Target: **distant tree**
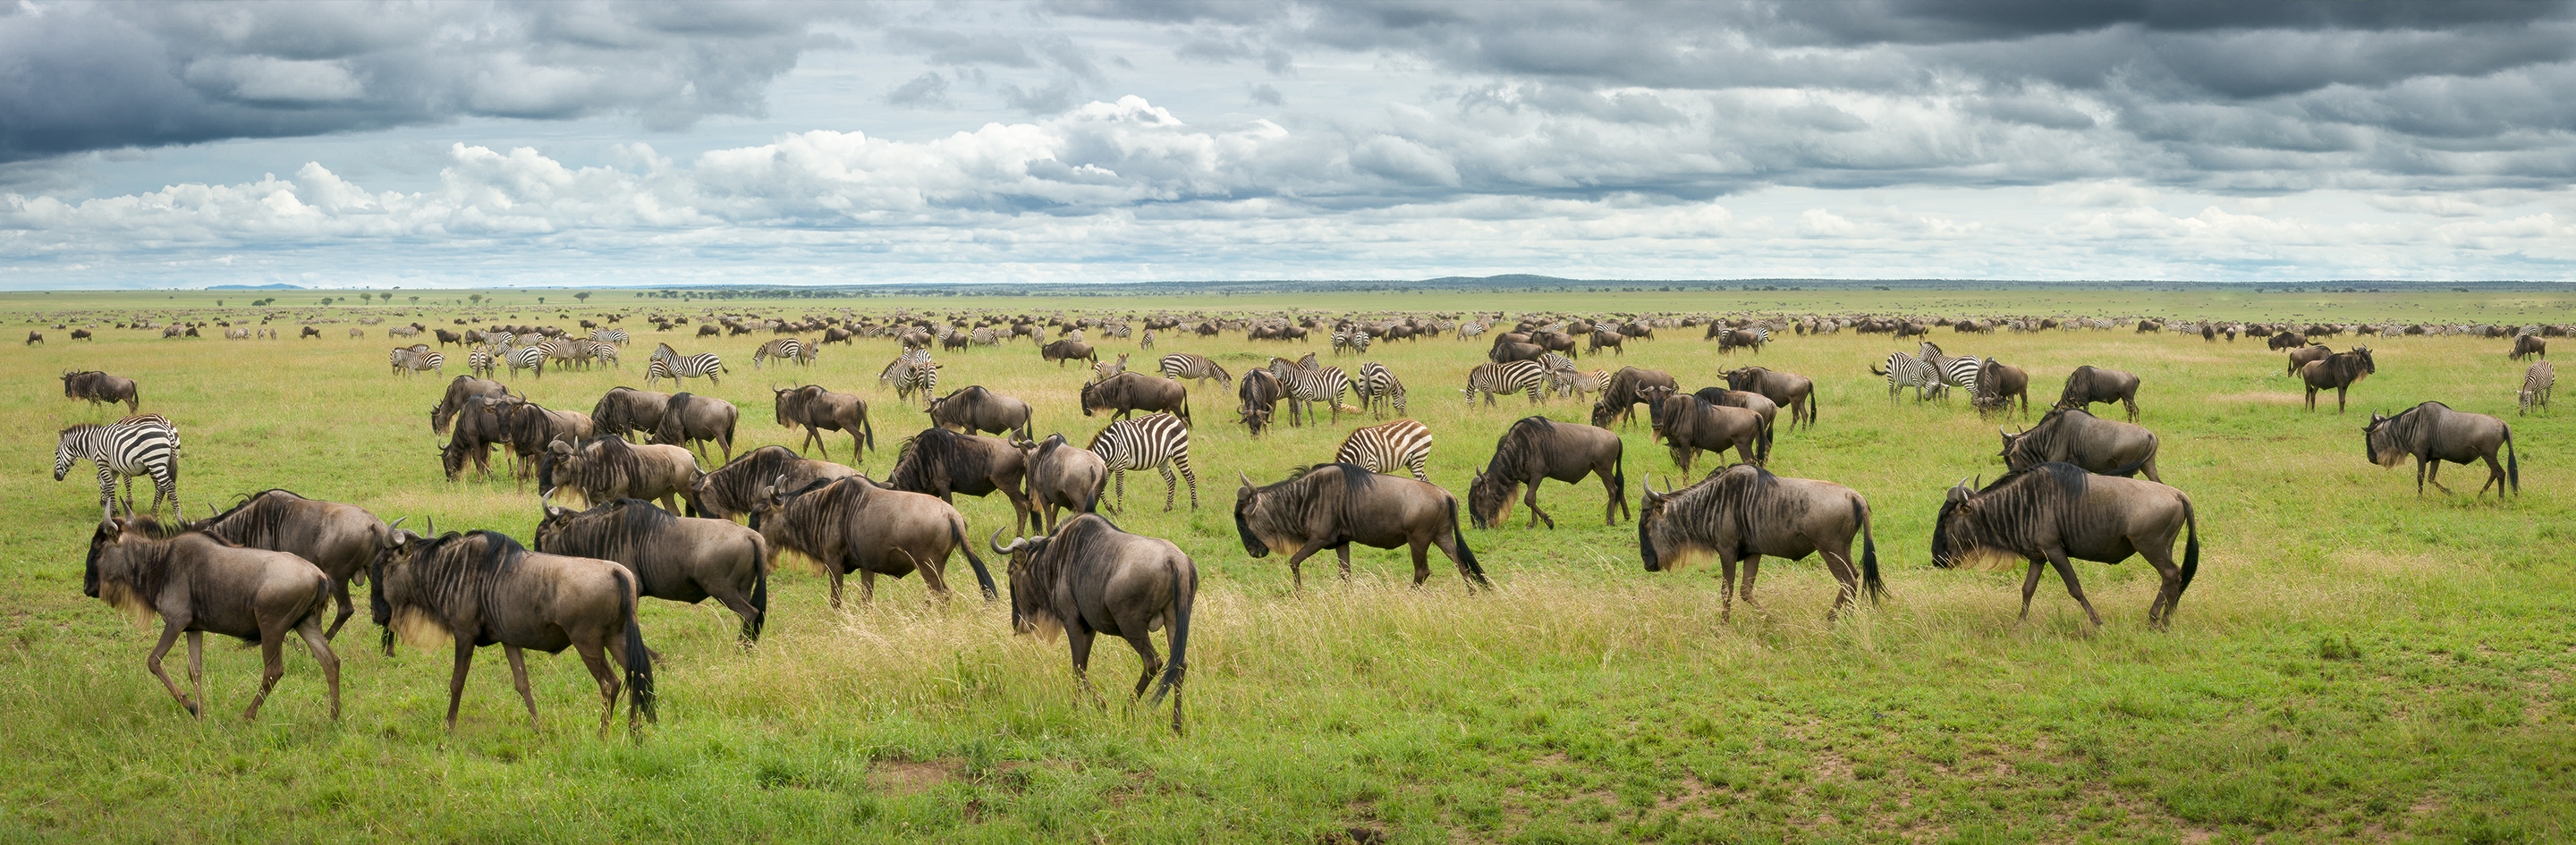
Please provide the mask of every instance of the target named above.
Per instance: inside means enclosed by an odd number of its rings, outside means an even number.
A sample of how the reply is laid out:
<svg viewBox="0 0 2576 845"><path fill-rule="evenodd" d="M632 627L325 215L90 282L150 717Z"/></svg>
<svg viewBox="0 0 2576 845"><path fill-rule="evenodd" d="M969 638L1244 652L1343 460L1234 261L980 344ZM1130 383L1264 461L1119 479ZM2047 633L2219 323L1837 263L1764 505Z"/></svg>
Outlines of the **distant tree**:
<svg viewBox="0 0 2576 845"><path fill-rule="evenodd" d="M545 301L545 297L538 297L537 302L542 305Z"/></svg>
<svg viewBox="0 0 2576 845"><path fill-rule="evenodd" d="M585 303L592 296L591 292L584 291L575 294L574 297L577 300Z"/></svg>
<svg viewBox="0 0 2576 845"><path fill-rule="evenodd" d="M484 298L482 294L477 293L469 295L468 301L474 304L479 305Z"/></svg>
<svg viewBox="0 0 2576 845"><path fill-rule="evenodd" d="M325 297L320 299L319 304L323 306L333 305L334 299L330 297Z"/></svg>
<svg viewBox="0 0 2576 845"><path fill-rule="evenodd" d="M221 300L217 300L215 304L219 307L223 307L225 301Z"/></svg>
<svg viewBox="0 0 2576 845"><path fill-rule="evenodd" d="M420 297L416 295L408 297L411 303L416 305L419 301Z"/></svg>
<svg viewBox="0 0 2576 845"><path fill-rule="evenodd" d="M370 292L362 292L359 296L363 303L372 303L375 295Z"/></svg>

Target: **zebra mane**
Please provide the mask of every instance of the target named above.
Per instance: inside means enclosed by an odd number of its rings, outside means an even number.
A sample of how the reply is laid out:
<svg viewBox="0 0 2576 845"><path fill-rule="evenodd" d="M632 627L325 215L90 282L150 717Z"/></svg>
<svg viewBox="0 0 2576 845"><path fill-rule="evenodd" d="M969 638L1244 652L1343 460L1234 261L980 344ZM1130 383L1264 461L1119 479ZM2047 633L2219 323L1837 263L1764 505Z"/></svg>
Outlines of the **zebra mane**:
<svg viewBox="0 0 2576 845"><path fill-rule="evenodd" d="M94 430L105 429L103 425L92 423L80 423L62 429L58 432L58 436L65 436Z"/></svg>

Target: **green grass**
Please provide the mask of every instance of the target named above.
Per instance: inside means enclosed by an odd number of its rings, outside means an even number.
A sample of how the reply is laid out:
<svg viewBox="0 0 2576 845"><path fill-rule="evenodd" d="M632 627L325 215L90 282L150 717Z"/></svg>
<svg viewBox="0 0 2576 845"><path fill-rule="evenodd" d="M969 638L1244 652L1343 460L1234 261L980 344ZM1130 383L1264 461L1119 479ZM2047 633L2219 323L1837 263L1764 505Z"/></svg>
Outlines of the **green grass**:
<svg viewBox="0 0 2576 845"><path fill-rule="evenodd" d="M0 838L15 841L901 841L1324 842L1363 828L1395 842L1841 842L2556 841L2568 838L2576 771L2576 631L2566 416L2512 417L2519 371L2495 340L2386 338L2349 414L2308 411L2263 345L2110 332L1934 337L1953 353L1997 356L2029 370L2041 404L2078 363L2136 371L2165 480L2194 496L2207 558L2169 633L2145 629L2153 573L2140 563L2077 566L2107 624L2095 631L2054 583L2016 629L2018 572L1929 569L1927 533L1944 486L1999 467L1994 426L1962 407L1891 402L1866 366L1899 346L1883 336L1789 337L1752 359L1676 331L1598 364L1666 368L1694 388L1747 361L1816 378L1823 424L1780 434L1773 470L1850 485L1871 499L1891 600L1834 628L1822 623L1833 582L1813 561L1767 565L1755 608L1720 624L1709 573L1643 573L1631 523L1603 527L1598 484L1543 489L1561 528L1468 531L1499 589L1470 597L1444 564L1416 591L1401 551L1359 550L1349 583L1311 566L1307 592L1291 597L1280 558L1248 559L1229 525L1236 472L1266 483L1327 455L1354 420L1252 440L1225 420L1232 394L1196 396L1200 508L1161 513L1159 477L1132 476L1122 527L1178 542L1205 575L1190 657L1190 735L1114 698L1136 669L1124 647L1106 643L1093 662L1106 710L1078 696L1061 643L1009 636L1005 610L970 599L934 603L911 578L885 587L875 606L828 612L819 577L785 569L774 584L770 639L744 655L719 608L647 602L646 635L662 653L663 721L639 744L595 739L588 675L564 655L531 661L547 733L528 730L497 653L479 659L456 732L443 732L445 654L377 655L363 613L336 643L346 662L346 713L330 722L311 661L295 657L258 723L188 719L140 666L153 635L78 591L82 545L96 514L86 469L58 485L45 476L55 428L116 415L60 399L59 371L98 368L142 381L145 405L184 426L189 509L273 485L440 525L527 534L537 515L532 491L441 480L425 415L443 381L386 375L381 331L355 342L335 323L322 341L164 341L128 330L8 352L0 430L23 470L0 477L16 515L1 521L0 745L17 761L0 780ZM2212 313L2245 318L2564 319L2566 302L2540 294L2270 295L2196 304L2150 295L1904 291L1409 297L723 302L712 309L780 315L991 305L1111 314L1158 308L1768 310L1780 307L2038 313ZM2410 474L2360 460L2363 415L2432 398L2512 423L2527 495L2507 502L2413 494ZM796 438L772 423L766 385L811 382L868 396L888 449L859 463L881 476L897 440L923 418L873 383L891 343L832 346L813 369L752 372L753 339L673 340L682 350L723 352L736 372L711 393L743 406L740 450ZM1483 345L1440 338L1373 350L1411 386L1412 412L1437 434L1432 480L1458 492L1526 401L1464 409L1455 390ZM1104 422L1078 413L1079 366L1045 365L1026 343L945 356L944 387L980 383L1036 405L1038 429L1083 439ZM0 294L13 323L70 311L211 307L216 294ZM641 328L626 369L509 380L539 403L586 410L608 386L639 383L650 325ZM238 713L257 683L254 651L211 650L206 683L214 714ZM1201 351L1240 372L1277 353L1330 350L1165 336L1156 352ZM1671 479L1673 464L1640 427L1626 433L1629 480ZM974 526L1007 525L1003 501L959 499ZM575 313L676 307L606 294ZM529 293L508 293L501 313L542 321ZM1573 421L1583 410L1561 400L1534 411ZM2451 466L2453 487L2473 488L2480 471Z"/></svg>

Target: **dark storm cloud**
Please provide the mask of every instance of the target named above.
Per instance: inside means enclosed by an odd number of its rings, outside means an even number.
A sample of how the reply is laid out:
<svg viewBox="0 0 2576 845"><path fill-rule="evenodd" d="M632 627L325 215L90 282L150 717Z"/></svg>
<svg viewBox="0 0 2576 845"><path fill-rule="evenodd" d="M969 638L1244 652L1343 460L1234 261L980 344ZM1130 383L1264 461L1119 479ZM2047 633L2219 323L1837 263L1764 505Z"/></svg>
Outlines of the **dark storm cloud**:
<svg viewBox="0 0 2576 845"><path fill-rule="evenodd" d="M22 161L90 150L185 144L224 139L297 136L438 122L466 115L556 119L626 113L655 128L677 128L709 115L759 115L768 83L794 66L801 52L835 43L812 28L820 19L862 16L866 7L724 2L639 4L567 3L512 4L14 4L0 18L0 161Z"/></svg>

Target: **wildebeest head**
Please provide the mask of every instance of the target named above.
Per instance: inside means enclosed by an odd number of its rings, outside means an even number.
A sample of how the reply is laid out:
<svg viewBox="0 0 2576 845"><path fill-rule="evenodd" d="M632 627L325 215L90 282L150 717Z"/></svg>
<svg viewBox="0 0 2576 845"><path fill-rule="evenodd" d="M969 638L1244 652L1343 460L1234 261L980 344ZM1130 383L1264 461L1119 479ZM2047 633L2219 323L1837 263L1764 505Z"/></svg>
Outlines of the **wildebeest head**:
<svg viewBox="0 0 2576 845"><path fill-rule="evenodd" d="M1308 477L1308 467L1286 480L1266 486L1256 486L1241 472L1234 516L1239 536L1248 555L1255 558L1266 557L1269 553L1292 554L1303 545L1303 518L1317 491L1317 485Z"/></svg>
<svg viewBox="0 0 2576 845"><path fill-rule="evenodd" d="M1010 582L1012 627L1015 633L1040 635L1051 642L1063 633L1064 624L1054 613L1047 594L1058 581L1059 562L1047 553L1054 542L1054 535L1016 538L1006 546L997 541L1003 529L996 527L987 544L998 554L1007 558L1006 570Z"/></svg>
<svg viewBox="0 0 2576 845"><path fill-rule="evenodd" d="M2410 417L2419 409L2410 409L2390 417L2373 412L2370 422L2363 427L2366 460L2384 467L2393 467L2413 453L2407 435L2413 433Z"/></svg>
<svg viewBox="0 0 2576 845"><path fill-rule="evenodd" d="M1976 492L1969 479L1964 478L1948 489L1943 505L1937 513L1931 546L1932 561L1936 568L1951 568L1976 549L1973 526L1977 511Z"/></svg>
<svg viewBox="0 0 2576 845"><path fill-rule="evenodd" d="M1487 472L1478 472L1473 475L1468 497L1470 517L1474 527L1481 529L1497 526L1509 515L1513 498L1520 485L1515 481L1495 476Z"/></svg>

